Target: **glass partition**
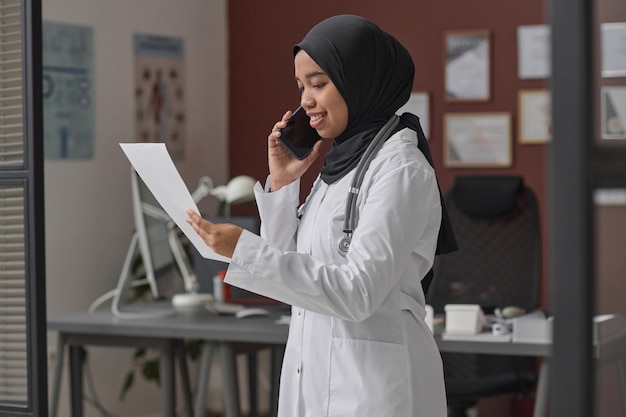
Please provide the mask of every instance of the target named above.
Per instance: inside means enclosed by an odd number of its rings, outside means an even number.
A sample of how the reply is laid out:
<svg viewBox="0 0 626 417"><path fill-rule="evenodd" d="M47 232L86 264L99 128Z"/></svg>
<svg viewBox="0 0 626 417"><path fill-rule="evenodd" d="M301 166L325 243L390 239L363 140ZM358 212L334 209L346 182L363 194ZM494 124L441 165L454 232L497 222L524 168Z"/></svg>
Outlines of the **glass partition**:
<svg viewBox="0 0 626 417"><path fill-rule="evenodd" d="M625 301L626 285L626 189L612 188L614 189L597 189L594 194L595 253L594 324L593 330L594 350L594 384L595 388L594 411L596 417L609 417L617 415L626 415L626 387L624 377L624 362L626 358L626 305Z"/></svg>
<svg viewBox="0 0 626 417"><path fill-rule="evenodd" d="M626 385L624 361L626 361L626 302L626 195L626 3L619 0L594 0L591 25L593 59L592 72L593 110L593 156L591 178L593 189L593 203L592 217L594 245L593 250L593 289L592 364L594 395L592 400L594 417L608 417L626 414Z"/></svg>

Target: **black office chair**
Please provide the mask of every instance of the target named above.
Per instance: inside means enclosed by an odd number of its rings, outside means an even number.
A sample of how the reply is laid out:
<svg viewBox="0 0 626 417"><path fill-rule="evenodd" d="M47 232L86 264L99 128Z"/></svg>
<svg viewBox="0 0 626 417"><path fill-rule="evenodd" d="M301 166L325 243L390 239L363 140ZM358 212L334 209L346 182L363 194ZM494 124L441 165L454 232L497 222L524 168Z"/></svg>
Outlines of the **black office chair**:
<svg viewBox="0 0 626 417"><path fill-rule="evenodd" d="M537 309L540 279L540 235L537 204L534 192L525 186L521 177L513 176L466 176L456 178L454 184L445 194L445 200L460 249L456 252L437 257L434 269L434 279L427 295L427 301L437 313L443 314L445 304L479 304L488 315L498 308L517 306L529 311ZM531 395L536 379L536 366L534 358L448 353L442 353L450 417L465 416L467 408L472 407L482 397L511 393Z"/></svg>

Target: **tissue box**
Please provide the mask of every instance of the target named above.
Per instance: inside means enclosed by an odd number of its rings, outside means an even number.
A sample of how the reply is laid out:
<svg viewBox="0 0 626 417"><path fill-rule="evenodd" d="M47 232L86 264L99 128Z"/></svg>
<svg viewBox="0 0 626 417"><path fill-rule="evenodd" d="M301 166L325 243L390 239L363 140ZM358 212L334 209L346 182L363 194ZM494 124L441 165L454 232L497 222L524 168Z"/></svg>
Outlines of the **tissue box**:
<svg viewBox="0 0 626 417"><path fill-rule="evenodd" d="M552 318L546 318L544 313L540 311L536 311L512 319L513 334L512 339L515 342L551 343L552 338Z"/></svg>
<svg viewBox="0 0 626 417"><path fill-rule="evenodd" d="M471 304L449 304L444 306L445 316L445 333L453 335L473 335L481 333L484 325L485 325L485 317L483 312L479 305Z"/></svg>

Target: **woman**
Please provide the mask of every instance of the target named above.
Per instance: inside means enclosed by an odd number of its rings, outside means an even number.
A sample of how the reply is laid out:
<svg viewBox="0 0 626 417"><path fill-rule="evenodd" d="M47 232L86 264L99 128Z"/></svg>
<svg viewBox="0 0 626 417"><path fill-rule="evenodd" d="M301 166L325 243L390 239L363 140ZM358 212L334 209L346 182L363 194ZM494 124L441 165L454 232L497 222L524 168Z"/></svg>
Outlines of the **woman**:
<svg viewBox="0 0 626 417"><path fill-rule="evenodd" d="M346 197L356 166L375 136L411 95L415 67L406 49L395 39L362 17L343 15L330 18L316 25L294 49L295 74L303 106L320 136L334 142L324 159L323 168L303 206L299 208L299 179L320 153L320 141L304 160L295 159L279 141L280 132L291 115L289 111L274 126L268 138L269 177L264 189L257 183L255 192L262 222L261 237L231 225L211 224L190 210L188 221L215 252L232 258L225 282L292 305L292 317L281 377L279 405L280 417L360 416L385 417L417 416L443 417L447 414L441 359L432 335L425 323L425 300L420 282L432 268L442 217L440 193L417 117L406 113L366 169L356 202L357 223L347 253L337 251L337 243L342 237Z"/></svg>

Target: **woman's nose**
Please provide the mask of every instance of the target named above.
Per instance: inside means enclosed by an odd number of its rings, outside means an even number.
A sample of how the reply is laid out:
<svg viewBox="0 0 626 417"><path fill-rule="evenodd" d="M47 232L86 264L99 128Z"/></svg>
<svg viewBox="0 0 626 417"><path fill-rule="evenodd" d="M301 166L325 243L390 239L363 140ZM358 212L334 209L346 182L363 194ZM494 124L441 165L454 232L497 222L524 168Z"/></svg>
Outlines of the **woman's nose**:
<svg viewBox="0 0 626 417"><path fill-rule="evenodd" d="M313 108L315 103L313 99L310 94L305 91L303 91L301 95L301 99L300 103L301 105L304 109L308 109Z"/></svg>

